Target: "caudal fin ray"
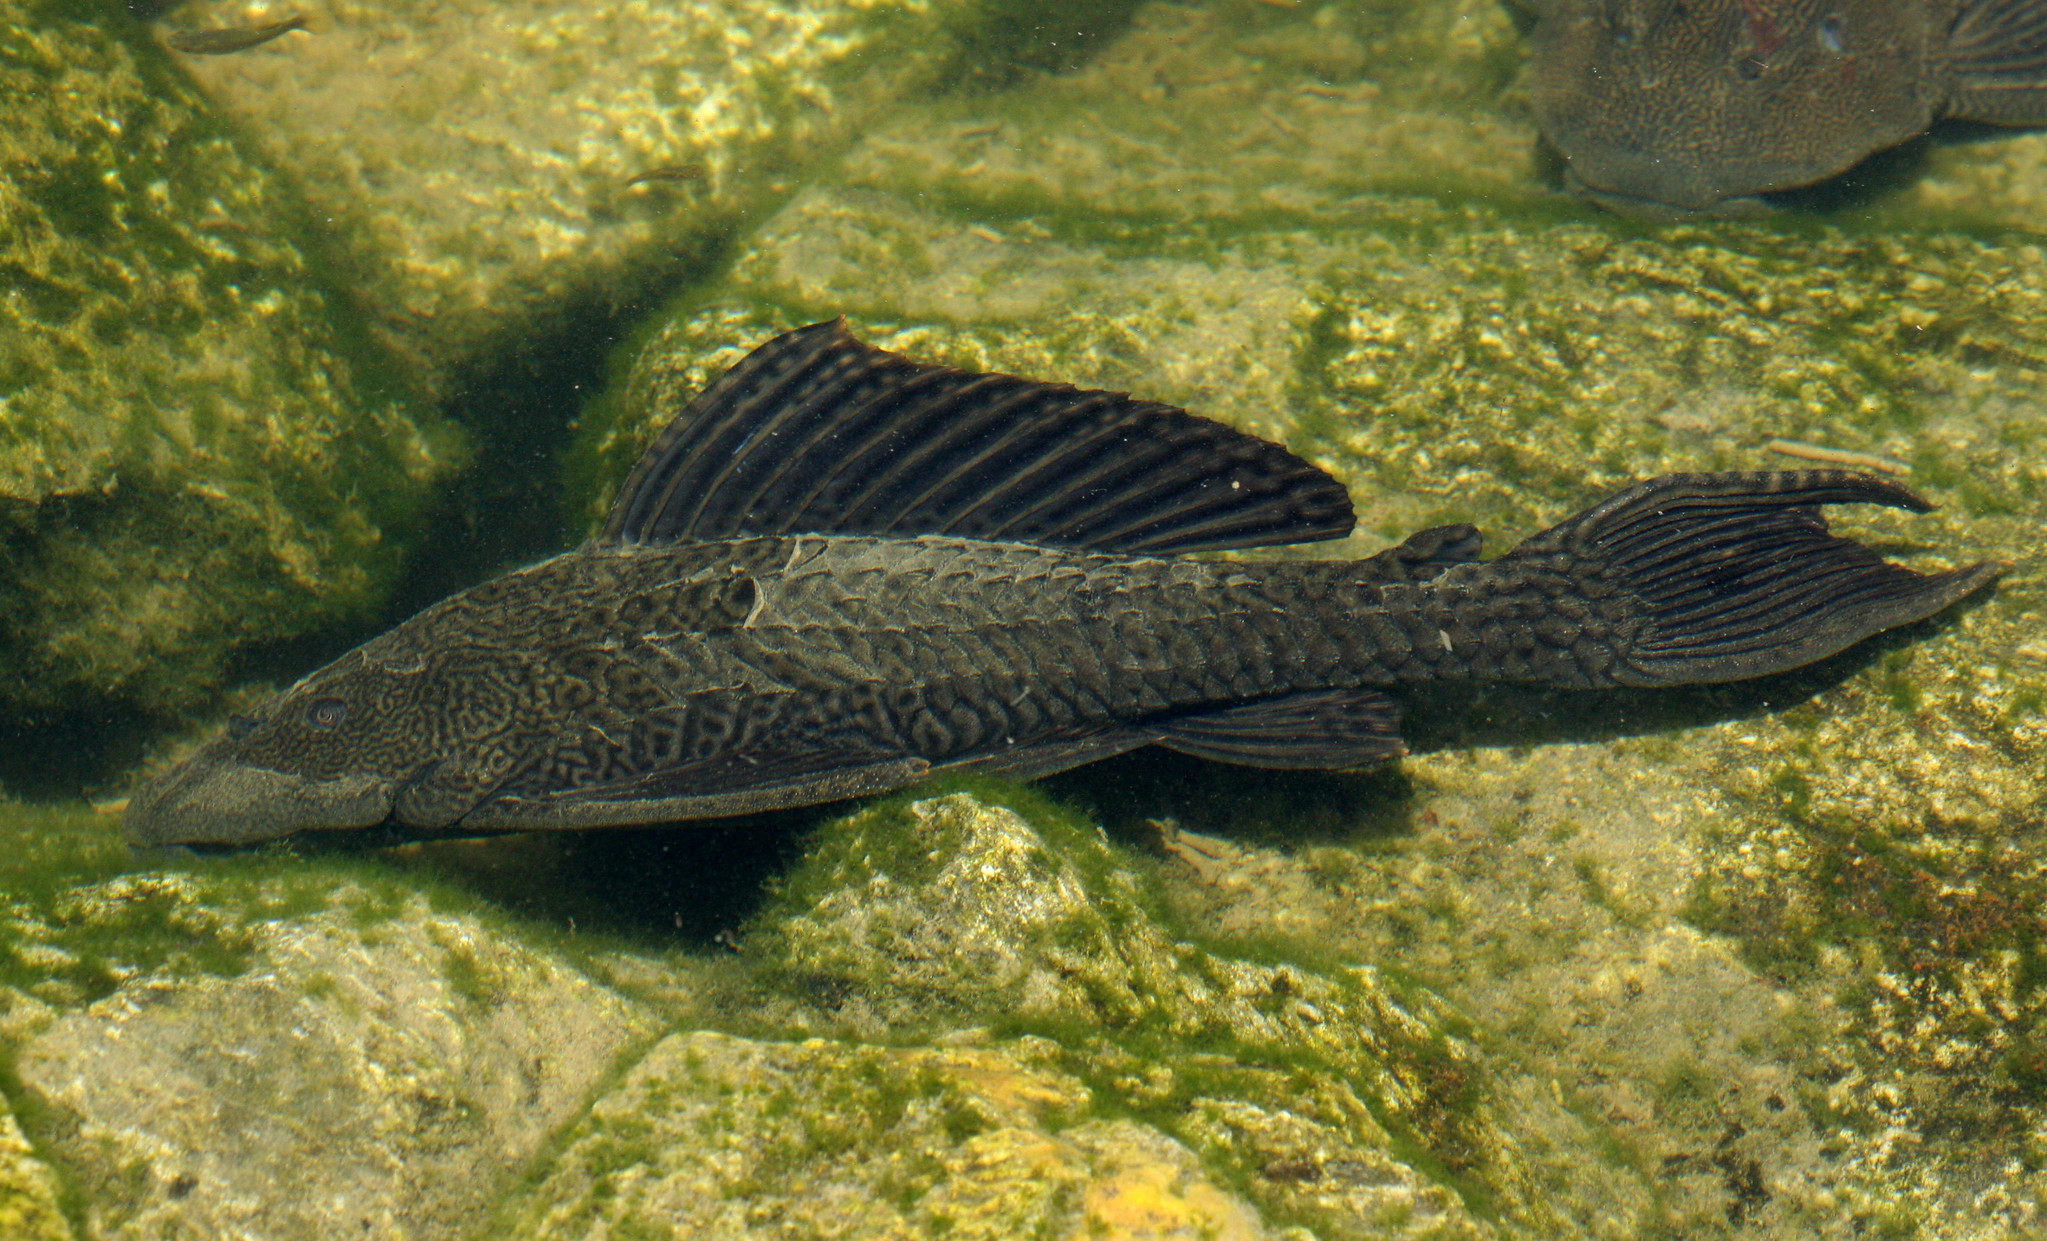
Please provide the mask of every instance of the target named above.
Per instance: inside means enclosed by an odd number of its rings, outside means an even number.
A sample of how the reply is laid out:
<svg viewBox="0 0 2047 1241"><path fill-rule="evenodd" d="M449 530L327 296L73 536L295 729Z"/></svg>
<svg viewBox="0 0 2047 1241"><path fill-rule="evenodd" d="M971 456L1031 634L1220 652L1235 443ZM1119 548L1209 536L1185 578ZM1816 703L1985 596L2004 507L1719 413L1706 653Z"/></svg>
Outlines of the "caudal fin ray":
<svg viewBox="0 0 2047 1241"><path fill-rule="evenodd" d="M1773 549L1774 558L1761 564L1750 564L1733 581L1724 573L1703 572L1691 580L1657 584L1663 588L1638 591L1668 623L1684 625L1688 631L1698 635L1744 627L1759 618L1791 610L1810 601L1831 600L1838 607L1865 593L1879 593L1893 588L1894 576L1870 570L1872 557L1835 557L1842 548L1861 548L1829 536L1803 540L1788 540ZM1742 549L1723 545L1708 549L1703 559L1711 560ZM1682 571L1687 566L1674 554L1660 568ZM1918 576L1900 571L1905 578L1916 581Z"/></svg>
<svg viewBox="0 0 2047 1241"><path fill-rule="evenodd" d="M1997 576L1996 566L1978 565L1937 574L1919 574L1892 563L1859 542L1829 533L1820 505L1868 502L1923 512L1929 505L1896 483L1845 470L1665 476L1639 485L1523 544L1514 557L1544 558L1585 583L1588 591L1613 593L1632 633L1614 678L1624 683L1665 684L1725 681L1782 671L1832 654L1879 631L1929 616Z"/></svg>

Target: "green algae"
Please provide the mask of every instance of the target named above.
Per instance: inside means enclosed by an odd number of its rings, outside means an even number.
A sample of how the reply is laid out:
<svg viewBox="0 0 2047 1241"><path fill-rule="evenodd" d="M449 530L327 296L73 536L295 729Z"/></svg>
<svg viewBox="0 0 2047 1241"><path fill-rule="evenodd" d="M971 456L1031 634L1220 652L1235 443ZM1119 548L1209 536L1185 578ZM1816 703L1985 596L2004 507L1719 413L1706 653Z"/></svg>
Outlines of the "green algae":
<svg viewBox="0 0 2047 1241"><path fill-rule="evenodd" d="M455 871L376 856L312 853L281 846L240 854L163 859L134 856L119 833L118 818L81 804L61 807L0 800L0 984L64 1011L90 1005L136 979L229 979L242 975L269 930L332 915L365 941L426 909L437 915L478 919L495 934L587 959L618 948L615 937L581 935L521 918L479 898ZM468 945L452 940L441 945L442 975L456 995L483 1008L504 993L506 980ZM305 980L308 994L332 994L332 974Z"/></svg>
<svg viewBox="0 0 2047 1241"><path fill-rule="evenodd" d="M1383 1152L1449 1190L1476 1216L1552 1217L1516 1190L1528 1173L1502 1145L1496 1069L1468 1039L1470 1024L1421 987L1270 944L1271 964L1255 964L1234 952L1251 937L1216 944L1157 902L1144 863L1063 812L1014 820L993 807L1017 796L997 785L977 784L976 794L894 798L825 828L759 913L742 943L765 988L781 991L782 1028L916 1043L929 1031L973 1023L999 1038L1048 1038L1069 1050L1060 1067L1088 1085L1090 1121L1135 1120L1214 1154L1203 1165L1284 1220L1328 1225L1341 1211L1299 1206L1254 1175L1263 1162L1189 1126L1202 1101L1235 1101L1322 1128L1349 1147ZM951 895L962 874L975 876L971 904Z"/></svg>
<svg viewBox="0 0 2047 1241"><path fill-rule="evenodd" d="M235 919L201 909L195 887L175 879L136 877L112 820L85 807L54 808L0 805L0 911L0 984L57 1005L76 1005L100 998L139 973L166 970L186 974L233 975L247 966L251 940Z"/></svg>
<svg viewBox="0 0 2047 1241"><path fill-rule="evenodd" d="M459 440L414 402L386 356L363 339L311 236L317 231L294 190L219 122L117 4L78 6L12 0L0 25L0 98L10 119L0 161L21 172L0 182L0 266L14 295L0 300L0 539L7 552L1 578L0 676L11 711L50 714L128 703L162 715L189 709L217 687L235 651L294 638L366 614L389 586L432 484L462 457Z"/></svg>

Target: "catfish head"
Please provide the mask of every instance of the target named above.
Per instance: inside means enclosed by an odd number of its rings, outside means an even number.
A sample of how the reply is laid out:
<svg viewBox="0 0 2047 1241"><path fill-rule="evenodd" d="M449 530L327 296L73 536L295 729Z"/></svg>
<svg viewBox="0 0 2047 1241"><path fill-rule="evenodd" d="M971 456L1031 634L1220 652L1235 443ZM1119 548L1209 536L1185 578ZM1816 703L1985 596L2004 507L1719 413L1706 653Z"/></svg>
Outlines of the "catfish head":
<svg viewBox="0 0 2047 1241"><path fill-rule="evenodd" d="M1943 106L1946 90L1936 79L1928 0L1545 0L1533 38L1532 103L1545 136L1566 157L1576 187L1610 206L1654 214L1737 209L1751 196L1814 182L1842 172L1869 154L1921 133Z"/></svg>
<svg viewBox="0 0 2047 1241"><path fill-rule="evenodd" d="M431 611L340 658L267 701L251 715L233 717L225 733L133 797L123 827L134 845L246 844L307 831L372 828L387 824L419 832L448 827L490 794L515 765L516 678L517 661L493 651L487 670L477 668L477 653L436 644Z"/></svg>

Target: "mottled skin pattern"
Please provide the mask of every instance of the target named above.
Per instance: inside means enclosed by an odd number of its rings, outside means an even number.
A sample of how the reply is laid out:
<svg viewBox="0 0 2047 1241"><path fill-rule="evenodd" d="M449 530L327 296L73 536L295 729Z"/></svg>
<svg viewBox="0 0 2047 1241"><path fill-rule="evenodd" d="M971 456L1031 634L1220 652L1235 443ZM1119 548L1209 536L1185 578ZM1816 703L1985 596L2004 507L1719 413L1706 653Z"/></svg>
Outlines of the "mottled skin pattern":
<svg viewBox="0 0 2047 1241"><path fill-rule="evenodd" d="M1532 101L1543 133L1564 154L1576 186L1610 205L1654 213L1724 209L1742 198L1824 180L1950 116L2007 124L2047 123L2047 100L2036 47L2011 31L1977 29L2006 15L1990 14L1957 30L1965 10L2040 8L2040 0L2010 0L1966 5L1960 0L1543 0L1533 40Z"/></svg>
<svg viewBox="0 0 2047 1241"><path fill-rule="evenodd" d="M491 822L490 800L517 799L530 811L560 792L687 770L675 793L732 797L724 812L747 809L748 756L832 756L836 765L973 762L1031 775L1046 757L1005 765L1003 755L1153 716L1302 690L1474 676L1592 687L1652 680L1624 662L1633 622L1603 613L1598 591L1533 561L1504 567L1462 566L1423 586L1391 555L1364 561L1235 563L1125 558L951 538L888 539L804 536L571 553L465 591L368 644L281 698L236 741L238 761L324 780L375 769L400 784L394 814L403 825L431 830L472 812L473 825ZM316 706L344 702L342 718L330 722Z"/></svg>
<svg viewBox="0 0 2047 1241"><path fill-rule="evenodd" d="M1997 575L1992 564L1921 576L1828 531L1821 509L1835 503L1927 507L1902 486L1841 470L1668 475L1636 484L1484 564L1473 527L1440 526L1364 561L1206 562L1187 553L1340 538L1354 519L1338 483L1282 449L1172 408L1116 394L916 363L862 344L834 320L767 341L699 394L645 451L599 537L579 550L461 592L307 677L137 794L124 824L137 843L245 843L303 831L387 827L411 833L573 828L695 819L809 805L900 787L942 769L1043 775L1151 743L1230 763L1305 770L1367 767L1402 755L1395 702L1371 687L1445 679L1487 679L1583 688L1727 681L1785 670L1937 611Z"/></svg>
<svg viewBox="0 0 2047 1241"><path fill-rule="evenodd" d="M1108 555L957 537L767 536L650 546L595 544L456 594L298 683L134 799L127 824L136 840L242 842L308 829L390 826L411 831L580 827L712 817L835 800L901 786L942 768L1040 775L1152 742L1185 745L1187 726L1293 703L1302 714L1249 720L1294 750L1220 756L1264 765L1343 767L1382 761L1401 753L1389 704L1358 688L1465 678L1587 688L1726 681L1796 667L1890 626L1929 615L1996 577L1995 564L1917 576L1825 531L1814 504L1859 501L1919 506L1894 485L1833 470L1672 476L1639 485L1483 564L1469 527L1444 527L1367 560L1232 562Z"/></svg>

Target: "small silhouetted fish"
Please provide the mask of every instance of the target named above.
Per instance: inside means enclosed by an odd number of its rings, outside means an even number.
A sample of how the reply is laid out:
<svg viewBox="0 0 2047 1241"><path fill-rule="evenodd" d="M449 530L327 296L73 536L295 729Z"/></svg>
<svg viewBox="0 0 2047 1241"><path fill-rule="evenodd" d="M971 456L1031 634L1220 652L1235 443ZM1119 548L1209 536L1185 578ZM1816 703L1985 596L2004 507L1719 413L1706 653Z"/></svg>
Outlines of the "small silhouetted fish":
<svg viewBox="0 0 2047 1241"><path fill-rule="evenodd" d="M306 16L298 15L278 22L242 27L212 28L177 31L165 35L165 43L174 50L195 55L223 55L247 50L270 42L292 31L307 31L308 25Z"/></svg>
<svg viewBox="0 0 2047 1241"><path fill-rule="evenodd" d="M637 174L625 181L625 188L656 182L701 182L709 177L709 168L702 163L693 162L684 164L652 168Z"/></svg>
<svg viewBox="0 0 2047 1241"><path fill-rule="evenodd" d="M1610 206L1652 214L1741 209L1756 195L1820 182L1949 118L2008 125L2047 125L2047 0L1523 0L1541 15L1533 31L1532 100L1541 131L1566 160L1574 186Z"/></svg>
<svg viewBox="0 0 2047 1241"><path fill-rule="evenodd" d="M460 592L301 680L136 795L125 828L138 844L257 841L302 830L385 827L412 833L578 828L735 815L877 793L947 771L1039 776L1150 744L1252 767L1345 769L1384 763L1405 752L1388 686L1434 680L1497 680L1572 687L1663 686L1761 676L1826 656L1883 629L1929 616L1997 575L1992 565L1921 576L1825 529L1823 504L1926 505L1896 483L1842 470L1671 475L1638 484L1484 564L1472 526L1432 528L1366 560L1216 561L1188 553L1327 540L1352 530L1352 507L1340 483L1280 447L1162 404L1024 379L919 364L865 345L826 322L770 340L707 388L656 439L630 474L601 534L584 547Z"/></svg>

